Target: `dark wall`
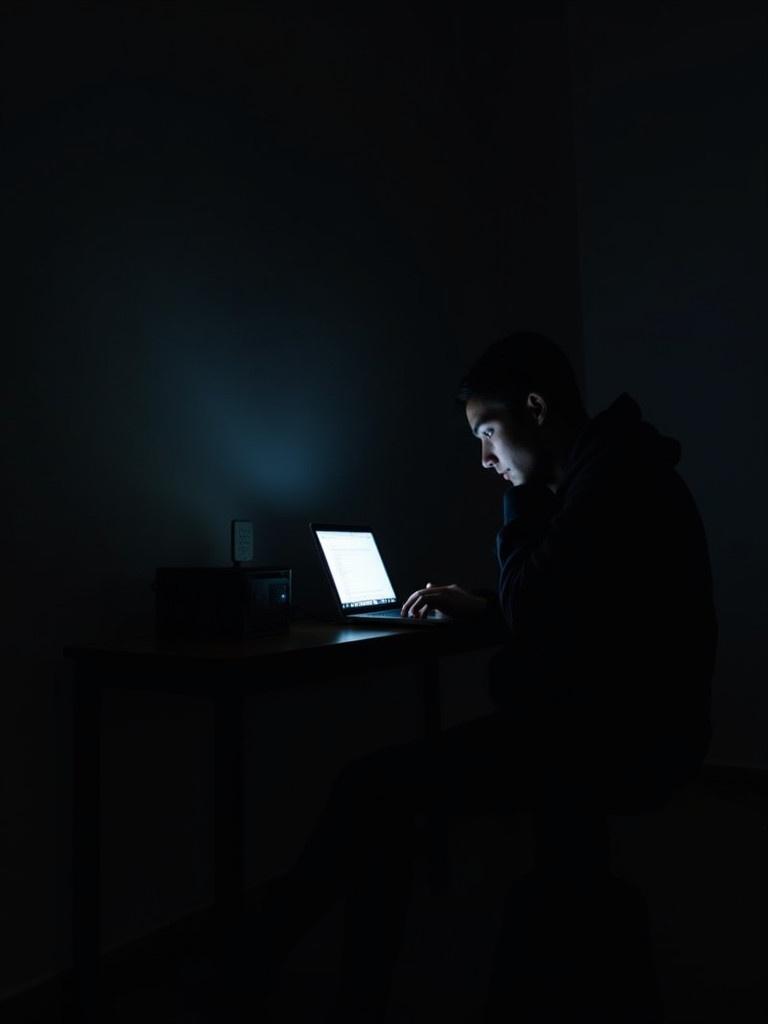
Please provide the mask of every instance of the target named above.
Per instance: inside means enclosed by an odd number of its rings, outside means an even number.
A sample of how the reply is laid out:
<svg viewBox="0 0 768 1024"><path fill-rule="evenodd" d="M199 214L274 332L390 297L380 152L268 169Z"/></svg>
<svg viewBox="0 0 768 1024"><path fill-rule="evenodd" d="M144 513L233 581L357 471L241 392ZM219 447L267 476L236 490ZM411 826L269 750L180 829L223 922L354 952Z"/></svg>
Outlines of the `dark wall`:
<svg viewBox="0 0 768 1024"><path fill-rule="evenodd" d="M485 18L472 10L428 21L406 6L340 6L225 5L209 12L172 4L46 9L29 3L3 15L4 156L2 161L4 396L3 476L6 487L3 561L8 595L1 718L7 769L1 899L12 943L0 966L0 991L21 987L68 963L70 690L63 645L144 630L152 624L151 578L157 564L226 564L230 519L254 520L257 560L294 566L298 602L316 607L327 599L305 527L310 518L368 519L378 525L400 592L428 579L492 585L499 491L480 471L479 452L451 398L459 374L487 343L515 327L534 327L559 336L582 373L565 34L557 16ZM202 703L114 693L106 699L104 736L105 940L110 945L210 899L210 714ZM419 732L420 704L407 675L360 680L359 690L284 697L254 709L250 729L251 828L252 877L272 871L299 843L334 765L352 752ZM477 703L483 671L458 671L454 716ZM280 786L305 786L294 815L285 816Z"/></svg>
<svg viewBox="0 0 768 1024"><path fill-rule="evenodd" d="M768 759L766 736L768 659L765 644L768 496L765 471L768 412L765 397L768 369L766 166L766 53L768 26L764 4L629 3L608 14L605 4L571 5L569 23L574 81L580 252L583 287L586 391L590 412L596 412L624 390L633 395L660 430L682 440L681 472L698 500L709 536L721 630L721 641L714 690L712 759L765 766Z"/></svg>

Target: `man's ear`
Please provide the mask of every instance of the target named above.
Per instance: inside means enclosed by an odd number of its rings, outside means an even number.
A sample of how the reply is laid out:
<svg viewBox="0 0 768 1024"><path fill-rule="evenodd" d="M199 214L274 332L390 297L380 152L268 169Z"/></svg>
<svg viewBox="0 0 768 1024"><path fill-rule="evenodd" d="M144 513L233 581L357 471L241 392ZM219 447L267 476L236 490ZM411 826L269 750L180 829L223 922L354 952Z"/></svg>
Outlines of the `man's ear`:
<svg viewBox="0 0 768 1024"><path fill-rule="evenodd" d="M527 410L534 420L537 425L541 426L545 420L548 413L548 407L545 399L538 393L530 392L527 397L526 406Z"/></svg>

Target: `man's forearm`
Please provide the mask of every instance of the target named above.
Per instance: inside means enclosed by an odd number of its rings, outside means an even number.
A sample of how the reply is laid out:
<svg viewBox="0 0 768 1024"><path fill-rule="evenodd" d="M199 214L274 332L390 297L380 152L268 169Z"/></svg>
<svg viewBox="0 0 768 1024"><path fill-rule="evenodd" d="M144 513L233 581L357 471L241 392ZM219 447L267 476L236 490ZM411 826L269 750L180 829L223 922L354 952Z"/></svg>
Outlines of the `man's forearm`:
<svg viewBox="0 0 768 1024"><path fill-rule="evenodd" d="M507 625L512 626L525 614L526 599L538 605L537 596L546 599L547 595L538 593L542 586L547 589L545 538L553 516L560 505L549 487L539 483L529 483L510 488L505 492L503 500L503 524L497 536L497 553L500 569L498 599L500 613Z"/></svg>

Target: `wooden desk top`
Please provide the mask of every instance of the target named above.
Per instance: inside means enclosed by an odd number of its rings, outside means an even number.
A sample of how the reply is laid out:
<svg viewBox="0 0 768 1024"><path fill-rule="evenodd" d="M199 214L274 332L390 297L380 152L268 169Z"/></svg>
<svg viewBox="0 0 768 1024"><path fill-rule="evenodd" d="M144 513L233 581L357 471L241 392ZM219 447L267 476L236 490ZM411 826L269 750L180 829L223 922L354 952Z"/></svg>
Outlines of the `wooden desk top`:
<svg viewBox="0 0 768 1024"><path fill-rule="evenodd" d="M458 622L436 627L380 627L336 625L306 620L292 623L288 633L239 642L157 642L153 636L70 645L64 649L64 656L74 660L78 667L149 672L172 676L178 672L199 674L216 668L216 674L235 672L260 675L278 669L292 673L353 672L423 661L431 658L501 645L507 638L484 622Z"/></svg>

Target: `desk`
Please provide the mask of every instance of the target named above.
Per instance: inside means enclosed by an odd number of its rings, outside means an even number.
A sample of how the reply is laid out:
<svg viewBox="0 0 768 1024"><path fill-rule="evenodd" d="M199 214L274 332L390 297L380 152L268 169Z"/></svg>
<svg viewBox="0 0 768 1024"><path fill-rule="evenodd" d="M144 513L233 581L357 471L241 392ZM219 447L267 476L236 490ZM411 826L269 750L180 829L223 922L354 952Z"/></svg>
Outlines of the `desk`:
<svg viewBox="0 0 768 1024"><path fill-rule="evenodd" d="M504 638L496 627L476 623L454 624L444 627L350 627L303 622L293 624L286 634L235 644L157 643L151 638L130 642L65 647L64 654L73 660L74 794L73 837L73 1000L77 1022L98 1021L100 932L100 764L102 692L106 688L159 691L211 698L214 710L214 830L214 891L217 914L227 915L238 905L243 893L243 702L246 696L301 685L322 685L327 678L374 669L413 665L422 666L426 735L438 734L441 728L438 657L500 645Z"/></svg>

